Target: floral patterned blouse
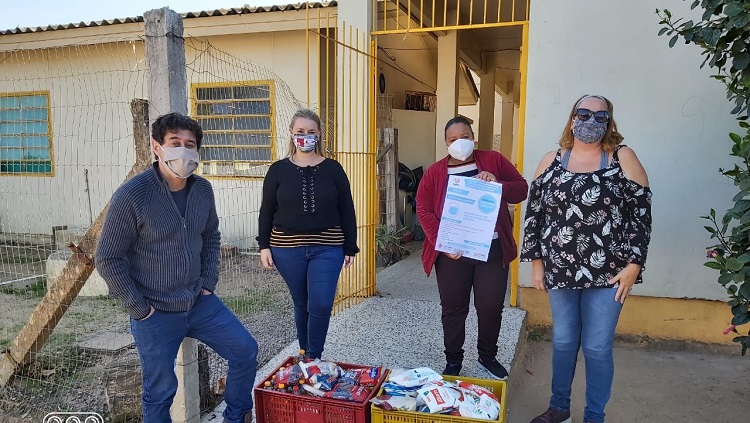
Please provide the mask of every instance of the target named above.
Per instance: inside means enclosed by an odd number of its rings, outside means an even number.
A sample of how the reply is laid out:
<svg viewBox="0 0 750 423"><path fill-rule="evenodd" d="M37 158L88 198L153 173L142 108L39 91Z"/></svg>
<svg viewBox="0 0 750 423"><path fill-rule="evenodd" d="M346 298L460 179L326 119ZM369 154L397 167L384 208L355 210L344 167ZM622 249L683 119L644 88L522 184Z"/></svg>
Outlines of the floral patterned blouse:
<svg viewBox="0 0 750 423"><path fill-rule="evenodd" d="M547 169L532 183L527 207L521 256L521 261L543 259L545 284L548 289L562 288L573 289L609 287L608 281L616 275L630 262L644 266L651 232L651 190L627 178L619 164L618 151L623 145L614 150L612 164L597 171L586 173L576 173L566 170L562 164L560 151ZM635 283L643 282L640 273Z"/></svg>

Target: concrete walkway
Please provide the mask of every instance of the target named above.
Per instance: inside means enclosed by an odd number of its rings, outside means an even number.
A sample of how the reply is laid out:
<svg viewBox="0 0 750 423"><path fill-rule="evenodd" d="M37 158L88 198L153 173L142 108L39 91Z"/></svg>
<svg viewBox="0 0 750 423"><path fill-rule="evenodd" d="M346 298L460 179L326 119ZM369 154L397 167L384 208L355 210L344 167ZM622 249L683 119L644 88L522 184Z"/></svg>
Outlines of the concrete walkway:
<svg viewBox="0 0 750 423"><path fill-rule="evenodd" d="M366 365L381 365L387 368L428 366L441 373L445 364L443 349L440 302L434 274L429 278L424 275L420 258L421 251L416 251L406 259L380 271L377 275L378 296L366 299L361 303L339 313L332 317L323 358L335 361ZM512 380L521 372L513 372L512 366L526 314L523 310L505 307L499 344L498 360L510 370ZM476 314L470 313L467 322L467 337L464 348L466 352L462 375L469 377L487 378L488 374L477 365L477 327ZM289 356L297 352L298 347L295 340L259 370L256 385ZM203 418L204 423L221 422L223 403L214 411Z"/></svg>
<svg viewBox="0 0 750 423"><path fill-rule="evenodd" d="M639 348L634 344L618 344L615 351L616 373L612 398L607 408L608 422L645 422L716 423L748 421L747 389L750 384L750 358L708 353L662 351ZM367 365L381 365L388 368L427 366L441 372L444 365L439 297L434 277L425 278L418 252L377 274L378 295L332 317L324 358L336 361ZM507 414L508 423L527 423L548 407L551 376L551 349L549 341L526 342L525 311L506 307L502 327L498 358L510 371ZM462 376L487 378L487 374L476 365L476 315L470 313L467 325L466 353ZM573 389L573 422L581 423L584 398L584 365L580 357ZM298 349L294 341L259 370L256 384ZM203 418L204 423L220 423L223 404Z"/></svg>
<svg viewBox="0 0 750 423"><path fill-rule="evenodd" d="M655 350L639 347L635 344L618 342L615 347L615 377L611 399L607 407L607 422L714 423L748 422L750 375L750 358L705 352L671 351ZM518 372L525 373L509 390L509 423L528 423L537 415L546 410L549 404L551 373L551 343L546 341L538 342L529 341L524 356L517 363ZM574 380L571 411L574 423L581 423L585 398L585 369L582 357L579 353L576 376Z"/></svg>

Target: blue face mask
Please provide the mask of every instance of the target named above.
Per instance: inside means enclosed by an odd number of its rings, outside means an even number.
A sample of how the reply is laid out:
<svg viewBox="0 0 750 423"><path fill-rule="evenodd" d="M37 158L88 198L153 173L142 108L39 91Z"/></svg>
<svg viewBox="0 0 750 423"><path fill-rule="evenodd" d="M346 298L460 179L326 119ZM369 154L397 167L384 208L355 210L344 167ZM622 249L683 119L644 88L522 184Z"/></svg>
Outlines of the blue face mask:
<svg viewBox="0 0 750 423"><path fill-rule="evenodd" d="M581 121L576 117L574 120L574 127L572 131L575 138L586 144L594 143L602 140L607 131L608 122L598 122L594 119L589 119L585 121Z"/></svg>

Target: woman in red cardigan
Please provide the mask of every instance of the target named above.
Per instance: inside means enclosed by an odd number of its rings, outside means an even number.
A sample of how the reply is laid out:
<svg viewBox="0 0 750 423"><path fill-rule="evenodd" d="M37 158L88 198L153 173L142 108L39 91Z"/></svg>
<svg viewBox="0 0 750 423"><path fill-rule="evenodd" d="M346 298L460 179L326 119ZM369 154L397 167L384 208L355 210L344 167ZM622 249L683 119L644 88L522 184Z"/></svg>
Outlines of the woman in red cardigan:
<svg viewBox="0 0 750 423"><path fill-rule="evenodd" d="M445 375L459 375L464 357L465 323L469 311L470 297L473 287L478 319L478 347L479 365L488 371L493 378L502 380L507 378L508 372L497 360L498 342L508 277L509 263L517 257L517 247L513 238L511 218L507 203L516 204L527 199L528 183L510 161L495 151L474 150L474 133L467 118L459 116L448 121L445 128L445 139L449 155L428 168L420 183L417 194L417 213L419 221L426 235L422 257L425 272L429 275L434 265L441 300L443 329L446 360ZM434 250L447 188L449 175L468 176L503 184L501 205L487 263L456 254L442 253Z"/></svg>

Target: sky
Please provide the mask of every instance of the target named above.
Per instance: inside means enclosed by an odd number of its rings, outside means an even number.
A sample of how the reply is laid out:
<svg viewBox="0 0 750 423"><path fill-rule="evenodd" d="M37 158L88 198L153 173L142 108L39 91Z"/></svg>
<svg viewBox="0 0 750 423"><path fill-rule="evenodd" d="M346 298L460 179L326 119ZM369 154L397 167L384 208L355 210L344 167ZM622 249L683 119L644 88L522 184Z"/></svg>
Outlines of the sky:
<svg viewBox="0 0 750 423"><path fill-rule="evenodd" d="M145 11L168 6L177 12L183 12L236 7L241 7L246 4L252 6L265 6L279 4L295 3L301 0L116 0L112 1L104 0L25 0L12 7L3 7L0 16L0 29L12 29L18 27L31 27L103 20L108 19L130 17L142 15ZM14 0L0 0L1 5Z"/></svg>

